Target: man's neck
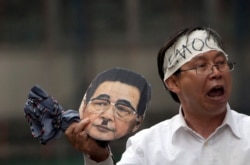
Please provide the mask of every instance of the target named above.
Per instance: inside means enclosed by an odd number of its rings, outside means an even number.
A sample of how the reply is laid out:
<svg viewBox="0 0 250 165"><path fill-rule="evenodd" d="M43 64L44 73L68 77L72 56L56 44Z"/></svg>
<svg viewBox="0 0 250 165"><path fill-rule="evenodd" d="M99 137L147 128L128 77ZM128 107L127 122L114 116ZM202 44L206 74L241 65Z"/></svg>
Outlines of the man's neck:
<svg viewBox="0 0 250 165"><path fill-rule="evenodd" d="M221 125L225 117L226 113L226 111L222 113L217 115L211 116L206 115L202 116L203 115L197 115L186 113L184 111L183 115L186 122L188 126L201 136L206 139Z"/></svg>

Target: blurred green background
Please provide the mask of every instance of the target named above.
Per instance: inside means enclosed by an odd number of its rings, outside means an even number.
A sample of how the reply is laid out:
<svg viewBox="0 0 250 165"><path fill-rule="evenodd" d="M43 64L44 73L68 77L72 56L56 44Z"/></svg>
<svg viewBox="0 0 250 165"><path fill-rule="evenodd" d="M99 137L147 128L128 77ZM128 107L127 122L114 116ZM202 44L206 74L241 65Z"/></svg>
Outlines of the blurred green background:
<svg viewBox="0 0 250 165"><path fill-rule="evenodd" d="M0 0L0 131L0 165L27 165L31 164L44 165L83 164L82 154L72 148L64 136L44 146L31 136L28 124L23 113L23 107L30 89L35 84L39 84L60 102L65 109L73 109L78 110L82 97L87 87L96 74L106 69L116 66L123 67L134 70L142 74L151 82L153 91L152 102L147 114L142 128L148 127L162 120L169 118L178 112L178 105L174 103L165 90L158 76L156 62L157 52L167 39L178 29L188 26L198 25L211 27L221 34L231 61L236 61L236 68L233 73L234 77L233 92L230 102L231 107L242 113L250 114L249 94L250 72L248 43L250 36L250 1L244 0L166 0L162 1L144 0ZM125 147L126 138L110 144L115 156L118 160Z"/></svg>

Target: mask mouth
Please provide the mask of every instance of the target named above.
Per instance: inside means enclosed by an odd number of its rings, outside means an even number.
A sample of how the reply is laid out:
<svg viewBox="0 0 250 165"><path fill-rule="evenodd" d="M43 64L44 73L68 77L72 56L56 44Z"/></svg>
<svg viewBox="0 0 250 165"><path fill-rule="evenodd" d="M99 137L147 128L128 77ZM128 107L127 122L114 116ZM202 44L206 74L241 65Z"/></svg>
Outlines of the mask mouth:
<svg viewBox="0 0 250 165"><path fill-rule="evenodd" d="M113 128L111 128L107 126L103 125L92 124L94 125L92 126L94 126L100 131L105 132L109 132L109 131L113 132L116 130Z"/></svg>
<svg viewBox="0 0 250 165"><path fill-rule="evenodd" d="M223 86L216 86L212 88L212 90L211 88L207 94L209 97L214 97L212 98L216 97L219 97L224 95L225 91Z"/></svg>

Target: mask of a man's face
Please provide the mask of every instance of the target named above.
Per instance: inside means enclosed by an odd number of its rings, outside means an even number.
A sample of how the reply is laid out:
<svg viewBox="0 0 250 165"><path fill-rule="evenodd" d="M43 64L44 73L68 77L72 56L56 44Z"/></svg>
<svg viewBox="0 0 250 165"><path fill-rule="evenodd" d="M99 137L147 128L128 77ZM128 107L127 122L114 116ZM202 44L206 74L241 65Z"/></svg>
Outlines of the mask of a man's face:
<svg viewBox="0 0 250 165"><path fill-rule="evenodd" d="M136 130L138 127L136 124L137 116L136 112L140 97L140 92L136 87L122 83L118 81L105 81L98 86L87 104L84 98L79 110L81 119L85 118L89 118L91 122L90 123L85 130L88 134L88 135L97 140L110 141L117 139L119 139L124 136Z"/></svg>

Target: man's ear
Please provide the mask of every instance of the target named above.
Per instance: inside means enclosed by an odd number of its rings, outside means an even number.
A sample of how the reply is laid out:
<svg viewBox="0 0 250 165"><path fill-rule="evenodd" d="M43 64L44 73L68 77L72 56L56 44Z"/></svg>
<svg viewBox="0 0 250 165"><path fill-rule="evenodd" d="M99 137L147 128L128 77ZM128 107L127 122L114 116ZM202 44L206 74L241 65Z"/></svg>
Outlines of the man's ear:
<svg viewBox="0 0 250 165"><path fill-rule="evenodd" d="M165 84L170 91L176 93L179 91L179 87L177 79L175 76L170 76L166 81L165 79Z"/></svg>
<svg viewBox="0 0 250 165"><path fill-rule="evenodd" d="M79 114L81 119L83 119L83 115L87 105L86 102L86 101L87 100L83 99L79 108Z"/></svg>
<svg viewBox="0 0 250 165"><path fill-rule="evenodd" d="M134 127L132 130L132 132L134 132L138 130L141 125L143 121L143 116L138 116L136 119Z"/></svg>

